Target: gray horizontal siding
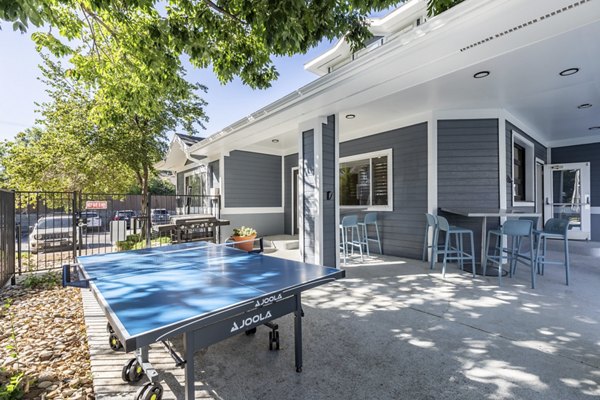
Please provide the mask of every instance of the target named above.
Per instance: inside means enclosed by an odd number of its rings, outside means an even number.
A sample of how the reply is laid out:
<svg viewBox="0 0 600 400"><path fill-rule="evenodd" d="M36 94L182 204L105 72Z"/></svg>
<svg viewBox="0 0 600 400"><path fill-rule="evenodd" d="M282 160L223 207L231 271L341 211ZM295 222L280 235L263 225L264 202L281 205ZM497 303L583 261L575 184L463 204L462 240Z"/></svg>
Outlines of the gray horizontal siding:
<svg viewBox="0 0 600 400"><path fill-rule="evenodd" d="M428 176L427 153L427 122L345 142L340 143L340 157L344 157L392 148L393 154L393 212L379 212L379 218L380 230L382 241L383 252L389 255L420 258L422 247L424 221L423 216L427 209L427 182ZM341 209L340 215L355 214L364 214L349 210Z"/></svg>
<svg viewBox="0 0 600 400"><path fill-rule="evenodd" d="M478 119L474 120L438 120L438 204L440 208L470 209L474 210L481 209L499 208L500 204L499 195L499 146L498 142L499 124L498 119ZM478 255L480 247L481 222L479 218L470 218L447 214L440 214L448 218L451 224L462 226L473 230L475 234L476 250ZM499 221L490 219L487 227L492 228L498 225ZM424 224L424 216L421 223Z"/></svg>
<svg viewBox="0 0 600 400"><path fill-rule="evenodd" d="M293 203L292 194L292 168L297 167L298 165L298 152L284 157L284 232L287 234L293 234L292 229L292 218L293 212L292 207Z"/></svg>
<svg viewBox="0 0 600 400"><path fill-rule="evenodd" d="M224 158L224 187L225 207L281 207L282 176L281 157L273 155L242 151L232 151L229 156Z"/></svg>
<svg viewBox="0 0 600 400"><path fill-rule="evenodd" d="M254 228L257 232L257 236L264 236L281 234L283 227L283 213L270 213L266 214L222 214L221 218L230 221L230 225L221 227L222 240L224 240L231 236L235 227L245 226Z"/></svg>
<svg viewBox="0 0 600 400"><path fill-rule="evenodd" d="M506 132L506 163L507 177L512 177L513 159L513 147L512 142L513 136L512 131L516 132L534 144L534 149L535 157L547 162L547 148L539 142L534 139L518 127L507 120L505 124ZM511 209L513 202L513 188L511 183L511 179L507 179L506 189L507 193L507 208ZM519 210L533 211L533 207L527 207L523 208L519 207Z"/></svg>
<svg viewBox="0 0 600 400"><path fill-rule="evenodd" d="M333 195L329 201L327 198L327 192L336 193L335 170L336 163L335 156L335 116L328 116L327 120L327 124L323 124L322 133L322 156L323 164L322 168L323 176L321 195L321 200L323 203L323 238L322 242L323 260L323 265L336 267L336 243L335 238L337 234L338 230L335 223L336 217L336 209L335 205L337 200Z"/></svg>
<svg viewBox="0 0 600 400"><path fill-rule="evenodd" d="M302 175L303 195L302 202L303 230L301 234L303 235L303 260L306 262L316 263L315 244L315 209L318 205L316 199L315 186L315 180L314 135L314 130L310 130L302 133L302 143L303 165Z"/></svg>
<svg viewBox="0 0 600 400"><path fill-rule="evenodd" d="M563 163L590 162L591 207L600 207L600 143L593 143L591 144L552 148L551 151L551 160L553 164ZM600 215L592 215L591 227L592 231L591 240L596 241L600 241Z"/></svg>

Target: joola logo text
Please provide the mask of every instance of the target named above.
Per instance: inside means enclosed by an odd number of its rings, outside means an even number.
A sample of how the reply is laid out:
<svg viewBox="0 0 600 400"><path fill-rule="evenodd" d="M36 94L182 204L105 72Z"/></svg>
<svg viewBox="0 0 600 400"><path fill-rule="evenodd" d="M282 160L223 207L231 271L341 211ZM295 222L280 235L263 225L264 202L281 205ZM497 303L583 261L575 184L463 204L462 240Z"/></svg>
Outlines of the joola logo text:
<svg viewBox="0 0 600 400"><path fill-rule="evenodd" d="M251 317L246 318L241 321L239 325L234 321L233 325L230 332L234 332L249 326L255 324L272 317L271 311L267 311L265 314L261 313L255 315Z"/></svg>
<svg viewBox="0 0 600 400"><path fill-rule="evenodd" d="M260 307L271 304L282 299L283 297L281 293L278 294L263 298L256 301L255 306L256 307Z"/></svg>

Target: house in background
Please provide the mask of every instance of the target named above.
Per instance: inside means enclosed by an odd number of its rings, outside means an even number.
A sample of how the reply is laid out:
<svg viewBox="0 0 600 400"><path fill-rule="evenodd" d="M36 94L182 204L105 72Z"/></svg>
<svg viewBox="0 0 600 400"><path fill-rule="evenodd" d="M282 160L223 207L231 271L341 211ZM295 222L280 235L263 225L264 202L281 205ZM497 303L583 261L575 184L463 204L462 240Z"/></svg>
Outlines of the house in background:
<svg viewBox="0 0 600 400"><path fill-rule="evenodd" d="M426 0L411 0L372 24L373 39L365 49L353 54L343 39L335 47L305 66L320 78L209 137L189 145L176 137L161 168L177 172L178 194L183 194L197 168L205 193L217 187L222 197L222 215L233 224L254 226L261 235L298 233L304 261L339 266L338 227L342 215L378 211L384 254L421 258L425 212L438 213L439 208L536 210L546 219L556 216L570 218L572 238L600 241L600 42L600 0L466 0L443 14L426 19ZM451 222L472 228L479 239L480 221L449 215Z"/></svg>

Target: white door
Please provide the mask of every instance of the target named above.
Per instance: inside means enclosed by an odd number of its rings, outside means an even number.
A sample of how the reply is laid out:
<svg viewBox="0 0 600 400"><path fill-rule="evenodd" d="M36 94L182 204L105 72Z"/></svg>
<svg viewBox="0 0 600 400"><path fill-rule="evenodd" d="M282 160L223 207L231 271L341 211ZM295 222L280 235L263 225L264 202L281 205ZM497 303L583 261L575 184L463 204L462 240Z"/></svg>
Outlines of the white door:
<svg viewBox="0 0 600 400"><path fill-rule="evenodd" d="M591 229L590 170L590 163L569 163L567 164L555 164L545 165L544 170L545 211L544 216L545 220L552 218L561 218L569 220L569 239L589 240Z"/></svg>

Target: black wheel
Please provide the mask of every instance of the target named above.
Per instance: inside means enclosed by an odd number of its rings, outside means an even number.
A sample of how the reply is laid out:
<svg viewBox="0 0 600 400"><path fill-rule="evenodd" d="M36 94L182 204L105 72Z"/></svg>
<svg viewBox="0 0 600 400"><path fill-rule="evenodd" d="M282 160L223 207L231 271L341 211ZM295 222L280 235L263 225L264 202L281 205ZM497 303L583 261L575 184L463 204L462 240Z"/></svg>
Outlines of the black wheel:
<svg viewBox="0 0 600 400"><path fill-rule="evenodd" d="M118 337L113 333L112 332L109 336L109 345L112 350L117 351L123 348L123 346Z"/></svg>
<svg viewBox="0 0 600 400"><path fill-rule="evenodd" d="M273 332L271 332L273 331L269 332L269 350L273 350Z"/></svg>
<svg viewBox="0 0 600 400"><path fill-rule="evenodd" d="M131 359L123 366L122 370L121 377L124 382L129 382L131 381L129 375L129 373L131 369L131 367L136 360L134 357L133 359Z"/></svg>
<svg viewBox="0 0 600 400"><path fill-rule="evenodd" d="M110 323L107 323L106 330L109 333L114 333L114 331Z"/></svg>
<svg viewBox="0 0 600 400"><path fill-rule="evenodd" d="M275 348L276 350L280 350L280 344L279 335L279 331L276 331L275 334L275 340L274 338L275 344Z"/></svg>
<svg viewBox="0 0 600 400"><path fill-rule="evenodd" d="M280 349L279 336L279 331L272 331L270 332L269 333L269 350L278 350Z"/></svg>
<svg viewBox="0 0 600 400"><path fill-rule="evenodd" d="M255 327L251 329L245 331L245 334L248 336L253 335L257 332L257 328Z"/></svg>
<svg viewBox="0 0 600 400"><path fill-rule="evenodd" d="M134 361L131 365L128 372L128 377L130 382L139 382L142 378L144 375L144 371L142 367L137 360L137 359L132 360Z"/></svg>
<svg viewBox="0 0 600 400"><path fill-rule="evenodd" d="M143 386L137 391L135 399L138 400L161 400L162 396L163 390L161 385L157 383L153 384L152 383L148 383Z"/></svg>
<svg viewBox="0 0 600 400"><path fill-rule="evenodd" d="M301 373L302 371L302 367L297 367L296 370L297 373Z"/></svg>

